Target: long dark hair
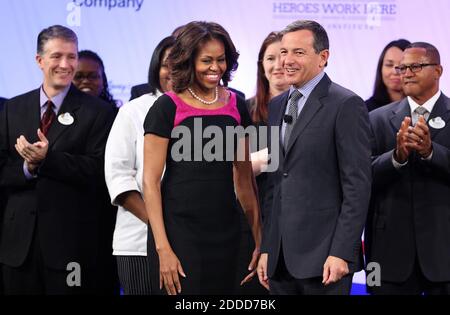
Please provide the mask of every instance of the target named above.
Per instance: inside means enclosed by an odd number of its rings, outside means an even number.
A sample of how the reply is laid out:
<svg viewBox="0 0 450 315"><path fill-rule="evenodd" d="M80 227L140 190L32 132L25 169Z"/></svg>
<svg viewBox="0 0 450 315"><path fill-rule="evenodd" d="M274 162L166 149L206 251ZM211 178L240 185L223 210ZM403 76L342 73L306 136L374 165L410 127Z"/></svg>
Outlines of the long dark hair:
<svg viewBox="0 0 450 315"><path fill-rule="evenodd" d="M105 101L115 106L117 105L116 100L114 100L112 95L110 94L109 90L108 81L106 76L105 69L102 59L94 52L89 50L83 50L78 53L78 58L81 59L89 59L94 61L99 64L101 70L103 83L103 87L99 97L100 98Z"/></svg>
<svg viewBox="0 0 450 315"><path fill-rule="evenodd" d="M373 97L376 103L383 104L388 104L392 102L388 93L387 88L383 81L382 72L383 63L387 50L392 47L396 47L403 51L410 45L409 41L405 39L399 39L390 42L383 50L379 58L376 71L376 75L373 94Z"/></svg>
<svg viewBox="0 0 450 315"><path fill-rule="evenodd" d="M163 60L164 55L167 49L173 47L175 40L173 36L168 36L161 40L156 47L152 55L148 75L148 84L150 88L150 92L155 95L157 90L163 93L160 83L159 73Z"/></svg>
<svg viewBox="0 0 450 315"><path fill-rule="evenodd" d="M279 32L271 32L264 40L261 46L258 54L257 69L257 80L256 87L255 104L251 111L251 115L254 123L267 122L268 114L268 104L271 98L270 91L270 85L268 80L266 77L263 65L263 61L265 52L268 46L276 42L281 41L281 36Z"/></svg>
<svg viewBox="0 0 450 315"><path fill-rule="evenodd" d="M239 55L227 31L220 25L213 22L203 22L195 21L187 24L181 29L176 38L175 43L169 55L168 60L172 85L174 92L179 93L187 89L195 81L195 59L200 45L210 40L215 39L221 41L224 45L227 68L222 77L222 81L225 87L231 79L232 72L236 70L238 66L237 60Z"/></svg>

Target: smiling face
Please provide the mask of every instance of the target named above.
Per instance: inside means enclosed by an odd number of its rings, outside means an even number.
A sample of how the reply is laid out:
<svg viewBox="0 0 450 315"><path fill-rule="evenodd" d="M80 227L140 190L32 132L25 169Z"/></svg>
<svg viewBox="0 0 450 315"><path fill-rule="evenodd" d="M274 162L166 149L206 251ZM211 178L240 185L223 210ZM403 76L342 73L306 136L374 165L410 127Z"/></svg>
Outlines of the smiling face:
<svg viewBox="0 0 450 315"><path fill-rule="evenodd" d="M47 41L43 47L43 52L35 57L38 65L43 72L44 78L43 84L44 90L49 97L53 97L65 88L70 85L74 76L78 61L77 56L77 44L73 42L68 41L58 38L54 38Z"/></svg>
<svg viewBox="0 0 450 315"><path fill-rule="evenodd" d="M396 72L394 67L399 65L402 59L403 51L397 47L390 47L386 52L383 60L382 71L382 78L385 85L388 91L392 91L397 92L402 91L402 87L400 75Z"/></svg>
<svg viewBox="0 0 450 315"><path fill-rule="evenodd" d="M103 85L102 70L101 66L95 61L89 58L81 58L79 60L77 70L73 81L77 88L86 93L96 97L99 97L103 89Z"/></svg>
<svg viewBox="0 0 450 315"><path fill-rule="evenodd" d="M207 93L214 89L218 86L223 75L227 69L227 65L225 55L225 48L223 43L216 39L212 39L201 44L195 57L195 78L194 87L206 93Z"/></svg>
<svg viewBox="0 0 450 315"><path fill-rule="evenodd" d="M424 66L421 71L414 73L408 68L405 73L401 75L402 85L403 83L403 89L406 95L412 97L418 104L422 104L425 102L438 92L439 88L439 80L442 73L442 66L438 65L433 65L431 66ZM425 48L407 48L404 52L401 64L402 65L410 66L412 64L423 64L436 63L427 56Z"/></svg>
<svg viewBox="0 0 450 315"><path fill-rule="evenodd" d="M270 85L271 89L279 90L283 90L287 89L288 85L285 77L284 70L282 66L280 55L281 42L277 41L267 46L263 58L263 67L265 75Z"/></svg>
<svg viewBox="0 0 450 315"><path fill-rule="evenodd" d="M323 70L328 59L329 54L328 50L324 50L318 53L316 53L313 46L314 42L314 37L312 32L308 30L298 30L300 31L290 32L283 35L281 45L281 59L285 72L287 83L297 88L302 86L311 80Z"/></svg>

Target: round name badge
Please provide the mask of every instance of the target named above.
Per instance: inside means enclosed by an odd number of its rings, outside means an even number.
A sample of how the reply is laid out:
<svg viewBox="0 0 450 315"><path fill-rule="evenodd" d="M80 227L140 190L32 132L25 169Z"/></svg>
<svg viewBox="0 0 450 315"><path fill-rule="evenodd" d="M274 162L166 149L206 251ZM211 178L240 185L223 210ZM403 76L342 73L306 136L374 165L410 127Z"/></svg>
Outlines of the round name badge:
<svg viewBox="0 0 450 315"><path fill-rule="evenodd" d="M63 113L58 116L58 120L61 124L65 125L69 125L73 124L74 120L73 116L71 114L66 112L67 113Z"/></svg>
<svg viewBox="0 0 450 315"><path fill-rule="evenodd" d="M440 117L435 117L429 121L429 125L433 128L436 129L440 129L444 128L446 124L444 120Z"/></svg>

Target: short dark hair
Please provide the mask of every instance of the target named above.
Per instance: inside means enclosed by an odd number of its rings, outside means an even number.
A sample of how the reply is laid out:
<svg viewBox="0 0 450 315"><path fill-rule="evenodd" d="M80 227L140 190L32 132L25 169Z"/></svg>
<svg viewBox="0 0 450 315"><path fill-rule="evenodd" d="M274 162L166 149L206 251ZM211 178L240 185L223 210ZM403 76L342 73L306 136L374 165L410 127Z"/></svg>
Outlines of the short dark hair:
<svg viewBox="0 0 450 315"><path fill-rule="evenodd" d="M105 71L104 63L103 62L99 55L92 51L88 50L83 50L78 53L78 56L79 60L82 59L87 59L91 60L95 62L100 66L101 70L103 83L103 87L99 97L100 98L107 102L111 104L116 105L117 102L114 99L109 90L108 81Z"/></svg>
<svg viewBox="0 0 450 315"><path fill-rule="evenodd" d="M398 48L403 51L410 45L409 41L405 39L400 39L389 42L384 48L379 58L376 70L376 75L373 94L373 98L377 104L381 104L385 105L391 103L392 101L387 90L387 88L383 81L382 71L383 63L385 56L387 52L390 48L394 47Z"/></svg>
<svg viewBox="0 0 450 315"><path fill-rule="evenodd" d="M422 48L426 50L426 55L429 59L430 62L439 64L440 66L440 54L437 48L433 45L429 43L425 42L414 42L409 45L406 49L411 48Z"/></svg>
<svg viewBox="0 0 450 315"><path fill-rule="evenodd" d="M166 51L174 45L175 41L174 36L168 36L161 40L156 47L152 55L148 75L148 84L150 88L150 93L156 94L156 90L163 92L160 83L159 73L163 60L164 55Z"/></svg>
<svg viewBox="0 0 450 315"><path fill-rule="evenodd" d="M318 23L314 21L310 20L298 20L293 22L287 26L281 32L282 36L288 33L294 32L302 30L308 30L312 32L314 40L313 47L316 54L320 53L321 51L329 49L329 39L326 30Z"/></svg>
<svg viewBox="0 0 450 315"><path fill-rule="evenodd" d="M48 40L57 38L62 39L66 41L75 43L78 47L78 41L77 36L74 31L64 26L58 25L54 25L49 27L42 30L39 34L37 40L37 54L42 55L44 51L44 47Z"/></svg>
<svg viewBox="0 0 450 315"><path fill-rule="evenodd" d="M200 45L210 40L215 39L221 41L224 45L227 68L222 77L222 81L225 87L231 79L232 72L236 70L238 66L238 59L239 55L227 31L219 24L212 22L206 22L194 21L185 25L176 37L175 43L169 55L168 60L173 89L177 94L187 89L195 81L195 61Z"/></svg>

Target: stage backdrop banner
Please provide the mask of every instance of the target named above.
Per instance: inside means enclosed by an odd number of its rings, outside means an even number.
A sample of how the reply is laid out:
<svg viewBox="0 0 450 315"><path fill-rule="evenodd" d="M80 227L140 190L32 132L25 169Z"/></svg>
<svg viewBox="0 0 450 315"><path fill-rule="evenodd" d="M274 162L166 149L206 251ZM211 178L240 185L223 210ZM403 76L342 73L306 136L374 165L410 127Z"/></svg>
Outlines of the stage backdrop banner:
<svg viewBox="0 0 450 315"><path fill-rule="evenodd" d="M98 53L104 61L111 89L116 98L126 101L132 85L146 82L148 66L153 49L160 40L171 33L173 29L192 20L213 21L220 23L228 30L240 54L239 67L230 86L240 89L249 97L254 94L256 78L256 58L262 40L270 31L283 29L289 23L298 19L312 19L321 23L328 30L331 54L327 72L333 80L357 93L364 98L368 98L372 91L377 60L384 45L393 39L404 38L414 41L428 41L437 46L441 53L444 70L450 58L450 44L447 33L450 26L445 14L450 11L450 1L446 0L306 0L207 0L11 0L1 0L0 5L0 37L2 44L0 64L0 96L11 97L37 87L43 77L35 62L36 38L40 30L52 24L62 24L70 27L79 35L79 49L89 49ZM449 88L450 80L445 71L441 84L444 92Z"/></svg>

